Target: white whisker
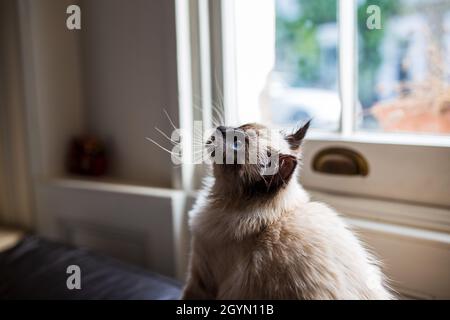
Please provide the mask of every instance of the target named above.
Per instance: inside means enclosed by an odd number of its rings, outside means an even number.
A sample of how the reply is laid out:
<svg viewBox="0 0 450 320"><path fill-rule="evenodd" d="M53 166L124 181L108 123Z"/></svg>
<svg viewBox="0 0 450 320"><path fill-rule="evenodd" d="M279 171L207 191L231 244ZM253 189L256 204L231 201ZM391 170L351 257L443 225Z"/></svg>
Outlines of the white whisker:
<svg viewBox="0 0 450 320"><path fill-rule="evenodd" d="M148 137L146 137L147 140L153 143L160 148L165 151L169 153L170 154L177 155L177 153L173 151L169 150L166 148L162 146L158 143L152 139Z"/></svg>
<svg viewBox="0 0 450 320"><path fill-rule="evenodd" d="M178 129L174 124L167 111L165 111L167 110L163 108L163 111L168 119L170 123L174 129L174 130L178 130Z"/></svg>
<svg viewBox="0 0 450 320"><path fill-rule="evenodd" d="M166 134L163 131L156 127L153 128L158 131L161 135L167 139L175 145L179 143L179 142L176 141L172 139Z"/></svg>

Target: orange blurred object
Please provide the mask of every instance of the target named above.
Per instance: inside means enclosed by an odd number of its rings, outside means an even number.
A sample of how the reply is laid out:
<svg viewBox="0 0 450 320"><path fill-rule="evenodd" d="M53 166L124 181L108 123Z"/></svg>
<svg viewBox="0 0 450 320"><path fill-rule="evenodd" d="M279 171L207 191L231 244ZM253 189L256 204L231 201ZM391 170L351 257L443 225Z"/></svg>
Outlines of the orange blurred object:
<svg viewBox="0 0 450 320"><path fill-rule="evenodd" d="M450 133L450 97L446 95L433 99L420 99L415 96L410 96L389 101L378 103L372 107L371 112L377 119L384 132L400 132L427 133L446 134Z"/></svg>
<svg viewBox="0 0 450 320"><path fill-rule="evenodd" d="M67 169L69 173L90 176L101 176L106 174L108 161L107 163L106 149L103 143L95 137L90 136L74 137L70 144L69 151L67 157Z"/></svg>

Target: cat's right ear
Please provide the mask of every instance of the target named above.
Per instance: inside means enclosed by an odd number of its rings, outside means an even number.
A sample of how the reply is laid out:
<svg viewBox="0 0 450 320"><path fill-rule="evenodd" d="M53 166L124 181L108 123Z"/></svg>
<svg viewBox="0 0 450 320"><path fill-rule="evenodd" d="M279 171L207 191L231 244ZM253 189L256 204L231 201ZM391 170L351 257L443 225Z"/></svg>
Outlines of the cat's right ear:
<svg viewBox="0 0 450 320"><path fill-rule="evenodd" d="M286 136L286 140L287 140L292 150L297 150L300 146L307 132L311 122L311 119L308 121L295 132Z"/></svg>

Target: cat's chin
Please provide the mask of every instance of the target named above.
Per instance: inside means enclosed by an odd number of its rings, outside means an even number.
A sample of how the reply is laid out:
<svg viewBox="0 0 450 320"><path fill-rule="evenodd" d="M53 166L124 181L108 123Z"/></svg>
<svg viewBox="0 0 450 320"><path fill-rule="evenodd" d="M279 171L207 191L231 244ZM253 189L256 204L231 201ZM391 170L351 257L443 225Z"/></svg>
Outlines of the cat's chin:
<svg viewBox="0 0 450 320"><path fill-rule="evenodd" d="M241 171L242 166L238 164L226 164L213 162L212 165L214 172L225 174L229 174L238 173L240 169Z"/></svg>

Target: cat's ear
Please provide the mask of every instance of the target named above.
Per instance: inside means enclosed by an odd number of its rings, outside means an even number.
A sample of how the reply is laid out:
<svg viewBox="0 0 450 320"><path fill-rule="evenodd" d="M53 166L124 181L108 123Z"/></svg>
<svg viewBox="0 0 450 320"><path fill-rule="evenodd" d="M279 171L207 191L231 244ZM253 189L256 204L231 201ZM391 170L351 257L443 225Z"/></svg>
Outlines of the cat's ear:
<svg viewBox="0 0 450 320"><path fill-rule="evenodd" d="M309 120L295 132L286 136L286 140L287 140L292 150L297 150L300 146L307 132L311 122L311 120Z"/></svg>
<svg viewBox="0 0 450 320"><path fill-rule="evenodd" d="M287 183L291 177L294 172L297 165L297 161L298 161L296 157L292 155L288 155L282 154L279 157L279 163L278 174L277 172L278 178L282 181L278 181L283 184Z"/></svg>
<svg viewBox="0 0 450 320"><path fill-rule="evenodd" d="M275 192L288 183L292 176L295 171L297 164L297 158L292 155L279 154L278 162L275 173L270 175L265 175L265 178L260 180L258 184L256 184L255 189L265 193Z"/></svg>

